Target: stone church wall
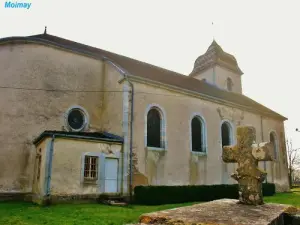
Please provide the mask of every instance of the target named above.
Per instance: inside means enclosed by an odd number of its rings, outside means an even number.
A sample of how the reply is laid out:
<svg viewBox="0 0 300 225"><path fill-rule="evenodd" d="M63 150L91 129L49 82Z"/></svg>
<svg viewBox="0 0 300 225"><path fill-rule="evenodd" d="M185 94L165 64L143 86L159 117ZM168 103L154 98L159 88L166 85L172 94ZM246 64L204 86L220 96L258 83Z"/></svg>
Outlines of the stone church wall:
<svg viewBox="0 0 300 225"><path fill-rule="evenodd" d="M34 44L8 44L0 46L0 109L0 122L2 126L0 133L0 192L7 191L31 191L34 166L35 152L32 140L45 130L61 130L63 125L63 115L70 106L79 105L88 111L90 119L90 131L96 130L107 131L119 135L123 135L123 85L118 83L122 77L118 71L111 65L98 60L46 46ZM262 141L261 128L261 119L258 115L174 92L144 84L134 82L135 87L133 137L134 163L134 184L172 185L189 184L208 184L231 183L235 182L229 176L237 165L224 165L221 160L221 122L226 120L232 124L233 128L239 125L253 125L256 129L258 142ZM284 147L284 127L282 122L267 118L263 118L263 141L267 141L271 130L275 131L279 140L280 157L278 162L266 163L268 172L268 181L272 180L277 183L278 190L286 190L288 185L285 155L283 151ZM161 108L165 115L164 121L166 125L166 151L147 150L145 146L145 125L146 111L152 104ZM206 123L207 131L207 156L193 154L190 150L190 123L192 116L197 114L202 116ZM92 90L102 90L97 93ZM81 92L87 89L89 92ZM261 163L262 169L265 164Z"/></svg>
<svg viewBox="0 0 300 225"><path fill-rule="evenodd" d="M240 125L251 125L256 128L257 136L257 142L269 141L269 132L274 130L279 138L279 143L280 159L276 162L267 162L268 181L274 181L277 185L277 190L287 190L287 167L284 150L284 132L283 122L274 120L269 118L263 118L263 137L261 126L261 117L256 114L225 106L166 90L145 84L135 83L135 100L134 123L134 130L143 132L135 132L133 148L137 155L137 168L136 174L144 174L148 179L148 184L157 185L176 185L199 184L209 184L232 183L236 182L229 176L236 168L236 164L223 164L221 157L222 152L221 145L221 121L227 121L233 126L233 130ZM154 105L160 107L165 114L166 131L166 138L167 146L164 151L158 151L150 150L145 147L145 139L144 134L146 127L145 121L146 111L149 106ZM206 124L207 150L207 155L203 156L192 153L190 149L190 122L193 115L201 115ZM263 168L263 162L259 165Z"/></svg>
<svg viewBox="0 0 300 225"><path fill-rule="evenodd" d="M32 140L45 130L61 130L63 125L63 116L67 109L74 105L79 105L85 108L89 113L91 128L100 126L100 112L102 107L103 92L80 92L80 90L100 90L104 84L101 74L104 72L104 65L101 61L38 44L20 44L7 44L0 46L0 96L0 121L1 125L0 136L0 192L25 191L31 191L32 183L32 176L34 167L35 151Z"/></svg>
<svg viewBox="0 0 300 225"><path fill-rule="evenodd" d="M97 159L101 169L97 171L100 178L100 183L96 185L94 184L87 184L82 181L83 171L82 173L83 165L82 160L83 154L91 155L103 153L107 157L111 157L115 158L118 157L121 150L121 145L114 144L97 141L91 141L77 140L77 141L65 139L61 139L57 138L54 144L54 151L52 168L51 187L51 195L66 196L73 194L99 194L101 191L101 184L106 182L101 177L102 169L104 169L104 161ZM118 185L120 185L121 179L119 175Z"/></svg>

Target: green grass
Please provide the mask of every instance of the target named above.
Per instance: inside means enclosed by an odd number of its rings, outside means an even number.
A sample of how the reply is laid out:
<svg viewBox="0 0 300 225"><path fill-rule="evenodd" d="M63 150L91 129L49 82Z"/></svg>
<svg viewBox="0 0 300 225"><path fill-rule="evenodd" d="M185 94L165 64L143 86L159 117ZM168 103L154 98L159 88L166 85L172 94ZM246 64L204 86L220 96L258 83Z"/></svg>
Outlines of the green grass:
<svg viewBox="0 0 300 225"><path fill-rule="evenodd" d="M67 204L55 205L48 207L41 207L28 203L15 203L12 202L8 203L0 203L0 225L41 225L45 224L50 225L91 225L98 224L96 225L105 224L123 224L136 223L140 215L144 213L160 210L184 206L195 204L196 203L175 204L156 206L146 206L118 207L108 206L96 204ZM291 204L300 207L300 188L298 189L294 189L292 193L281 193L271 197L264 197L265 202L270 202L286 204Z"/></svg>
<svg viewBox="0 0 300 225"><path fill-rule="evenodd" d="M292 189L292 191L296 192L300 192L300 187L299 187Z"/></svg>
<svg viewBox="0 0 300 225"><path fill-rule="evenodd" d="M175 204L156 206L138 206L126 207L108 206L97 204L67 204L55 205L48 207L41 207L28 203L0 203L0 225L39 225L43 224L52 225L77 225L124 224L137 222L140 215L144 213L183 206L191 205L194 203Z"/></svg>
<svg viewBox="0 0 300 225"><path fill-rule="evenodd" d="M273 203L277 203L293 205L297 207L300 207L300 188L294 188L296 189L292 189L292 193L279 193L274 196L269 197L265 197L264 200L266 202Z"/></svg>

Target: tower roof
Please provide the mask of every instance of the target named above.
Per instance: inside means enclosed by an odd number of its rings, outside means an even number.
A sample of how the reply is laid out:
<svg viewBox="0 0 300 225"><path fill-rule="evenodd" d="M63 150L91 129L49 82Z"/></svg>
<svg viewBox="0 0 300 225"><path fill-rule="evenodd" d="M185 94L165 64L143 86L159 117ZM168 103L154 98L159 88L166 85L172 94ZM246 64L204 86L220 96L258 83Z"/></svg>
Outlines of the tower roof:
<svg viewBox="0 0 300 225"><path fill-rule="evenodd" d="M213 66L218 65L222 67L224 67L240 75L244 74L243 73L239 67L237 61L234 56L228 53L224 52L220 45L214 40L213 41L205 53L197 58L194 64L194 67L192 72L191 72L190 76L192 76L197 73L201 72Z"/></svg>

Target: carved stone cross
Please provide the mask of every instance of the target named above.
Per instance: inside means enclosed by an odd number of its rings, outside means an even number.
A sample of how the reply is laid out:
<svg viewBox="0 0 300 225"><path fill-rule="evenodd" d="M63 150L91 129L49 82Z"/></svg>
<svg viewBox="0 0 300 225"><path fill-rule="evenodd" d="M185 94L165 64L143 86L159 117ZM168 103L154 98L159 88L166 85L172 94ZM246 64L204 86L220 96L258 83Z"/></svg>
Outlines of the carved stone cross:
<svg viewBox="0 0 300 225"><path fill-rule="evenodd" d="M238 163L238 167L235 174L234 172L231 177L238 181L239 187L239 202L243 204L252 205L259 205L263 204L262 183L266 177L267 173L263 171L258 168L258 161L272 161L273 144L269 142L259 143L261 144L255 144L255 128L249 126L245 127L237 127L237 145L233 146L223 146L223 152L222 157L224 162L229 163Z"/></svg>

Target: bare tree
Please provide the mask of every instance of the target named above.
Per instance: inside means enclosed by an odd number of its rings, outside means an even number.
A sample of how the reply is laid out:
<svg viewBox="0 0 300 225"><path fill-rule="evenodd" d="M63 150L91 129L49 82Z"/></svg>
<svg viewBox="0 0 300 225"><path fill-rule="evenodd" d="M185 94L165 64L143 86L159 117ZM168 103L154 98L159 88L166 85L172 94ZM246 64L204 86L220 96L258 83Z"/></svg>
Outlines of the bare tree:
<svg viewBox="0 0 300 225"><path fill-rule="evenodd" d="M294 178L294 185L300 185L300 169L296 169L298 170L294 171L293 180Z"/></svg>
<svg viewBox="0 0 300 225"><path fill-rule="evenodd" d="M293 148L292 141L293 140L287 140L286 142L287 146L288 170L289 179L290 187L292 187L293 181L293 175L296 169L297 170L300 166L300 148Z"/></svg>

